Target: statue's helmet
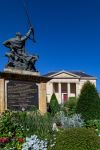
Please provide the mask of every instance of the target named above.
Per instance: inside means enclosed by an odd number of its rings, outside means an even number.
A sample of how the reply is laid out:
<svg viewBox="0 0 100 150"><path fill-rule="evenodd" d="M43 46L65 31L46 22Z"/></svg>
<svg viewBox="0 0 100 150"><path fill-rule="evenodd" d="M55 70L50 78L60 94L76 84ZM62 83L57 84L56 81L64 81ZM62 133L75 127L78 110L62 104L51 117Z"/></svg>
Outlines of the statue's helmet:
<svg viewBox="0 0 100 150"><path fill-rule="evenodd" d="M21 33L19 32L17 32L16 35L17 36L21 37Z"/></svg>

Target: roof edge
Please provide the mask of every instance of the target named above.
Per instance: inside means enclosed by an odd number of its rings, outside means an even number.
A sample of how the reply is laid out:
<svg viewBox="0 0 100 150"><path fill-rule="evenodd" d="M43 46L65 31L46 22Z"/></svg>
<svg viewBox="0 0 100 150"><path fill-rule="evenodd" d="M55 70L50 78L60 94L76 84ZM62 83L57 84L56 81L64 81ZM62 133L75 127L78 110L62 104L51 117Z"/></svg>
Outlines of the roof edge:
<svg viewBox="0 0 100 150"><path fill-rule="evenodd" d="M55 74L49 75L47 76L50 77L54 77L55 75L59 75L61 73L65 73L71 75L75 77L79 78L81 77L77 75L68 71L62 70L60 71L53 73Z"/></svg>

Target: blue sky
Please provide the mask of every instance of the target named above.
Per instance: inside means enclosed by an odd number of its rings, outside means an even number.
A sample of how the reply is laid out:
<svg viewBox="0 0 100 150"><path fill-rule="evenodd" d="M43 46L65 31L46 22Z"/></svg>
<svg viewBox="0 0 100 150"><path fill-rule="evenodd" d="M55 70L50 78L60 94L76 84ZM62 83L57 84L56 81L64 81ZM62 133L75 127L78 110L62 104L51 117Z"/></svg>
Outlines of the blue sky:
<svg viewBox="0 0 100 150"><path fill-rule="evenodd" d="M98 78L97 83L97 87L100 92L100 64L99 60L100 56L100 1L98 0L27 0L31 18L31 20L35 30L35 37L36 41L35 45L32 41L27 41L27 51L32 54L38 54L40 58L36 64L38 70L43 74L51 71L66 70L80 70L97 77ZM7 58L4 56L7 49L2 44L2 42L10 38L15 36L15 33L19 31L24 35L28 29L28 25L23 6L23 0L1 0L0 3L0 61L0 70L2 71L7 62Z"/></svg>

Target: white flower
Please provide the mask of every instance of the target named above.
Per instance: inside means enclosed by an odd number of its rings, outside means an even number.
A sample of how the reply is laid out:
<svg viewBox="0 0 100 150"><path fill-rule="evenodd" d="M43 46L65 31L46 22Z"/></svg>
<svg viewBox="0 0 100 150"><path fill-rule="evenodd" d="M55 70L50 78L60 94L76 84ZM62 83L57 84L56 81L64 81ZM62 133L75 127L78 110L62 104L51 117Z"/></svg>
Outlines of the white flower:
<svg viewBox="0 0 100 150"><path fill-rule="evenodd" d="M59 131L57 126L56 123L53 123L53 125L52 130L55 131Z"/></svg>
<svg viewBox="0 0 100 150"><path fill-rule="evenodd" d="M26 141L22 146L22 150L28 150L30 148L34 150L47 150L47 143L49 142L41 140L35 135L32 135L29 139L27 136Z"/></svg>
<svg viewBox="0 0 100 150"><path fill-rule="evenodd" d="M98 131L98 129L95 129L95 131Z"/></svg>

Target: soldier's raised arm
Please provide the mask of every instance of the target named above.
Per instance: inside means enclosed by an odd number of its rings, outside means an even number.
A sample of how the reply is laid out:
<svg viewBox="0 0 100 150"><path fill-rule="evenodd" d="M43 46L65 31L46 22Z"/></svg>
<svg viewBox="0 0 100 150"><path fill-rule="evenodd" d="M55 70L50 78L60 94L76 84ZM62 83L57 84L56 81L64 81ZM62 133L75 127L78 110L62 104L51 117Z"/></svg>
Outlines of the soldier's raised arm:
<svg viewBox="0 0 100 150"><path fill-rule="evenodd" d="M31 26L29 30L26 34L26 35L21 38L21 40L27 40L30 36L32 32L33 28Z"/></svg>

